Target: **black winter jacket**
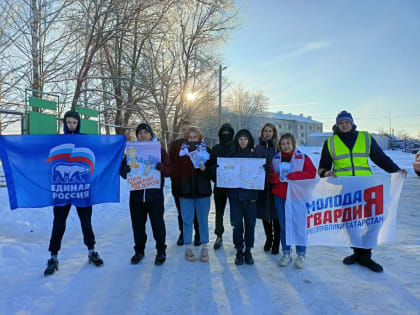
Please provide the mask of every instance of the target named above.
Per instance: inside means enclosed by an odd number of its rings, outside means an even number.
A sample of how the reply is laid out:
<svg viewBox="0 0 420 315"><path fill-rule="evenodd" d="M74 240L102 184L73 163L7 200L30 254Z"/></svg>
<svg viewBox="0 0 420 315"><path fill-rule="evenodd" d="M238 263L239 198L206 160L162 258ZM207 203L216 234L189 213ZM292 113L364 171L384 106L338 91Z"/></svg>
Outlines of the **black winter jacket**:
<svg viewBox="0 0 420 315"><path fill-rule="evenodd" d="M274 200L273 196L271 192L271 186L268 182L268 177L270 172L269 169L266 173L265 190L258 190L257 197L257 218L259 218L268 221L275 219L277 219L276 208L275 210ZM257 144L255 148L255 152L258 157L266 157L266 165L269 166L274 156L278 152L275 148L272 138L267 140L261 137L259 139L259 144Z"/></svg>

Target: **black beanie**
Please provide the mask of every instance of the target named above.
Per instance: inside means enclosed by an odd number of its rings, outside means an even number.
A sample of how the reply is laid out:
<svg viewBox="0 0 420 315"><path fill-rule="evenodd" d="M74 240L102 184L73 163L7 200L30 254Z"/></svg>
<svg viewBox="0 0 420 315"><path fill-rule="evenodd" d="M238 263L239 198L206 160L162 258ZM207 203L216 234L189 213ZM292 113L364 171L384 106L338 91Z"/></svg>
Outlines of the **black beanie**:
<svg viewBox="0 0 420 315"><path fill-rule="evenodd" d="M149 125L145 123L142 123L138 125L136 129L136 137L141 130L145 130L151 134L153 140L154 136L154 134L152 129Z"/></svg>

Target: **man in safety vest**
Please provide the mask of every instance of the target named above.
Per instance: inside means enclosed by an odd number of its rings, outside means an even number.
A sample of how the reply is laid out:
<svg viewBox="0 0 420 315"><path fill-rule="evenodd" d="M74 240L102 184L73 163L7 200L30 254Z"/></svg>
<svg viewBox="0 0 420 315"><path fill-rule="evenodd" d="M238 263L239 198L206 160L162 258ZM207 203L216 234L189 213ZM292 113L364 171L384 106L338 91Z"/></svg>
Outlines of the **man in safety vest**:
<svg viewBox="0 0 420 315"><path fill-rule="evenodd" d="M373 175L368 162L369 158L377 165L388 173L401 171L405 176L408 172L399 168L383 151L372 136L368 132L356 131L356 126L353 121L352 115L346 111L342 111L337 116L336 123L333 127L333 135L326 140L323 146L318 172L321 177L354 176L362 176ZM357 248L353 248L354 254L344 258L343 263L347 265L358 263L363 266L367 267L374 272L383 272L382 266L371 259L371 249Z"/></svg>

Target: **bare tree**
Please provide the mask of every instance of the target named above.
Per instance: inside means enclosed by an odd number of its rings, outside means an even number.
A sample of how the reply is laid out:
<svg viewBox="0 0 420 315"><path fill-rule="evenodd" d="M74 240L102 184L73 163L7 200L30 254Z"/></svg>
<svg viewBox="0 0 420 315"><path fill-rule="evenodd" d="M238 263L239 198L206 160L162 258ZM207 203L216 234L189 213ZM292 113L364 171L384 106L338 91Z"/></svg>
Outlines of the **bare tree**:
<svg viewBox="0 0 420 315"><path fill-rule="evenodd" d="M190 109L186 96L188 92L196 92L201 93L210 90L212 75L218 63L217 52L218 45L222 44L228 32L234 27L235 15L233 1L206 1L180 0L168 13L165 33L158 40L149 41L146 59L146 84L152 96L148 103L151 108L159 117L161 129L167 133L171 128L176 134L181 123L193 113ZM172 120L172 128L169 127Z"/></svg>
<svg viewBox="0 0 420 315"><path fill-rule="evenodd" d="M258 115L265 111L268 104L268 98L260 91L253 93L246 91L242 85L238 85L228 94L225 100L227 104L230 111L231 122L237 130L245 128L248 129L253 129L256 119Z"/></svg>

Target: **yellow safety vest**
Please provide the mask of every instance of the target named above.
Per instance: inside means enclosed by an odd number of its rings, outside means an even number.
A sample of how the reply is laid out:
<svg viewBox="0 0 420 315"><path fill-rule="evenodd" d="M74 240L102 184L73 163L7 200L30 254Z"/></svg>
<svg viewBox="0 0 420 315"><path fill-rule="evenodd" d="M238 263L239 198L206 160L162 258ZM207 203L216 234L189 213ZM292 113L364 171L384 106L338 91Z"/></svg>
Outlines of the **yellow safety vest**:
<svg viewBox="0 0 420 315"><path fill-rule="evenodd" d="M371 135L367 132L359 132L355 143L351 151L343 142L338 135L333 135L328 138L328 149L333 161L333 171L338 176L361 176L372 175L372 172L369 166L368 161L371 145Z"/></svg>

